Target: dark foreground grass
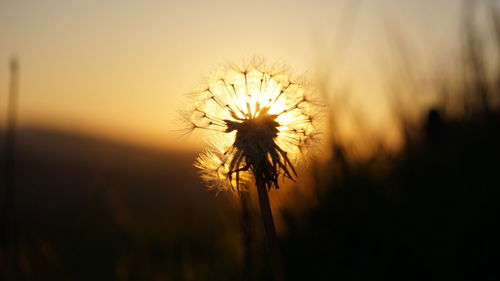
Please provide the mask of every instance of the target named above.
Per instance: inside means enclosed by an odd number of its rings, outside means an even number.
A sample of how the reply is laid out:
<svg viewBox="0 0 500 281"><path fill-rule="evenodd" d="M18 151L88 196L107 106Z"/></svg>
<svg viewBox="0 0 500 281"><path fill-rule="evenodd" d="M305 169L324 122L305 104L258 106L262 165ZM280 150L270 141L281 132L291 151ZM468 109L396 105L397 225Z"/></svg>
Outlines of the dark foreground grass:
<svg viewBox="0 0 500 281"><path fill-rule="evenodd" d="M483 31L474 27L474 20L468 16L465 25L462 64L448 74L447 81L456 81L435 86L442 89L454 89L437 105L422 108L419 118L410 122L404 111L399 112L405 139L403 148L397 153L378 151L368 160L354 160L347 157L346 145L336 139L332 145L333 155L329 162L317 169L318 185L318 206L302 217L287 216L288 235L282 239L282 247L287 258L288 280L500 280L500 225L498 221L500 209L500 64L497 59L500 54L499 34L500 30L498 13L492 5L491 30ZM413 107L415 98L401 91L406 106ZM494 47L488 52L482 47L487 44ZM495 33L497 37L482 36Z"/></svg>

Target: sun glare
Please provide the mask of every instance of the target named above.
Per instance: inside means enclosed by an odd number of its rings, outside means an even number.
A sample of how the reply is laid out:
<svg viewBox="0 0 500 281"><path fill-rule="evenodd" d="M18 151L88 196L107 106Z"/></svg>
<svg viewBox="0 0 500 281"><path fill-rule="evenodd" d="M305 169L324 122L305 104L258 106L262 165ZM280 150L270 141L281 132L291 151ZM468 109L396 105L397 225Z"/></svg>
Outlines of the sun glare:
<svg viewBox="0 0 500 281"><path fill-rule="evenodd" d="M266 71L263 67L252 65L243 69L232 68L221 75L214 77L206 88L194 93L195 107L183 116L188 120L190 130L204 130L210 132L207 136L210 147L198 157L195 166L201 169L201 175L209 188L238 190L248 184L250 170L254 174L257 164L265 166L268 171L263 171L263 176L267 179L268 187L278 187L278 177L294 179L295 173L295 165L306 152L317 135L314 130L317 114L317 107L307 88L302 82L293 80L285 71Z"/></svg>

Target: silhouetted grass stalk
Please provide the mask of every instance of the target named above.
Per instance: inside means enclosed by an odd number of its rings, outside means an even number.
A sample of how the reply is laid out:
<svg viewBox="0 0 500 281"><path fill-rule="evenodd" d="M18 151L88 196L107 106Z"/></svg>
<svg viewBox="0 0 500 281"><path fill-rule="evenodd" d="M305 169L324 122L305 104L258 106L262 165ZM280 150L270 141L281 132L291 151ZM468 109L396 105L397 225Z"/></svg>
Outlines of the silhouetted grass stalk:
<svg viewBox="0 0 500 281"><path fill-rule="evenodd" d="M240 191L239 194L240 203L242 211L242 221L241 225L243 237L242 238L243 246L244 270L245 280L250 281L255 280L255 266L254 259L255 255L253 250L254 242L252 231L253 226L252 219L250 202L249 193Z"/></svg>
<svg viewBox="0 0 500 281"><path fill-rule="evenodd" d="M284 280L283 273L283 267L281 255L279 249L277 242L277 236L273 217L265 180L262 177L255 175L256 179L256 184L258 193L260 209L263 224L266 238L266 242L272 268L276 281L280 281Z"/></svg>
<svg viewBox="0 0 500 281"><path fill-rule="evenodd" d="M16 141L15 136L17 116L18 82L18 63L16 58L12 58L9 65L10 77L7 119L6 141L5 148L5 179L3 206L2 215L3 219L2 226L2 238L4 245L6 260L6 279L16 279L17 268L16 267L16 232L16 220L14 211L15 201L14 174L15 176L15 149Z"/></svg>

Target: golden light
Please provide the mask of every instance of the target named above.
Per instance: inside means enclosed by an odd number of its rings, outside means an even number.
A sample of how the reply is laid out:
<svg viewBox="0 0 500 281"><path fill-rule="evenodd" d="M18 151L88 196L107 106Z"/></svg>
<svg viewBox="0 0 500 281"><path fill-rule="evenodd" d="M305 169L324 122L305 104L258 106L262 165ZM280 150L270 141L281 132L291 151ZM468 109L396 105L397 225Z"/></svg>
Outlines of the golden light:
<svg viewBox="0 0 500 281"><path fill-rule="evenodd" d="M201 170L201 176L208 188L213 188L218 190L246 188L258 165L263 165L262 172L269 187L278 187L278 177L294 179L295 171L294 166L307 151L318 135L314 129L318 112L308 89L302 82L293 79L282 69L275 71L266 71L264 66L254 64L242 69L233 67L223 73L212 78L207 87L193 94L195 106L183 114L188 124L190 130L204 130L208 132L207 137L210 147L198 157L194 165Z"/></svg>

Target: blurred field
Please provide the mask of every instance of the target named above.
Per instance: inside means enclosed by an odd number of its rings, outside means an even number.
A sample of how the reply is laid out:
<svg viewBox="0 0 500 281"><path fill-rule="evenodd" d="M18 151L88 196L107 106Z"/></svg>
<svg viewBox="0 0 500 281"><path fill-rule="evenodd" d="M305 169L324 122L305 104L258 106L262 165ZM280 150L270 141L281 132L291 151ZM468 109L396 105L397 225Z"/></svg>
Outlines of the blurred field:
<svg viewBox="0 0 500 281"><path fill-rule="evenodd" d="M215 197L213 193L205 191L198 179L192 163L196 154L176 151L157 151L69 133L44 129L24 129L17 133L18 141L15 183L15 222L16 249L19 261L19 279L26 280L126 280L148 279L161 280L167 277L185 280L199 280L199 276L216 276L218 270L221 275L220 280L224 280L239 269L228 265L235 241L229 236L234 230L230 204L221 196Z"/></svg>
<svg viewBox="0 0 500 281"><path fill-rule="evenodd" d="M302 216L288 216L288 235L282 240L291 280L500 280L500 229L497 222L500 211L500 62L500 11L496 2L490 1L483 12L477 12L475 3L465 2L460 54L451 62L424 68L404 39L397 38L390 42L394 47L394 56L387 62L395 66L393 75L388 74L388 93L403 141L401 149L394 153L380 145L369 158L355 158L355 145L332 132L330 139L333 156L330 160L315 167L318 206ZM336 115L332 114L332 123L334 128Z"/></svg>

